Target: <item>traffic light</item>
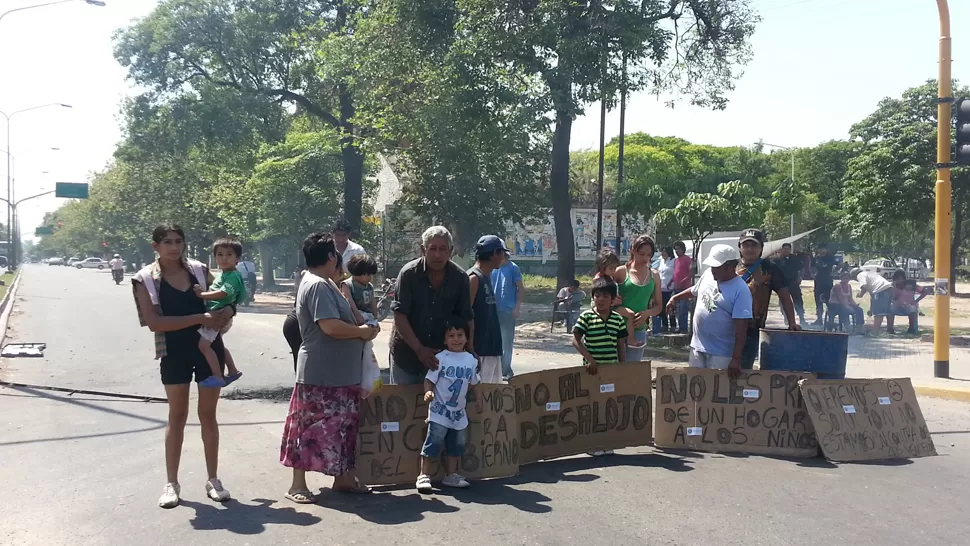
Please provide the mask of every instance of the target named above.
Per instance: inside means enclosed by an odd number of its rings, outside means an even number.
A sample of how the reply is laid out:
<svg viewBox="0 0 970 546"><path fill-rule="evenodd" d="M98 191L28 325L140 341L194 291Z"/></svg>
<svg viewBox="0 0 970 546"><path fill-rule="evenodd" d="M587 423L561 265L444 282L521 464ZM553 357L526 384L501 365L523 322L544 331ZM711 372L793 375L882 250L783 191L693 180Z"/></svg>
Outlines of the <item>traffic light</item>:
<svg viewBox="0 0 970 546"><path fill-rule="evenodd" d="M956 120L956 141L954 162L958 165L966 166L970 166L970 99L959 99L954 104Z"/></svg>

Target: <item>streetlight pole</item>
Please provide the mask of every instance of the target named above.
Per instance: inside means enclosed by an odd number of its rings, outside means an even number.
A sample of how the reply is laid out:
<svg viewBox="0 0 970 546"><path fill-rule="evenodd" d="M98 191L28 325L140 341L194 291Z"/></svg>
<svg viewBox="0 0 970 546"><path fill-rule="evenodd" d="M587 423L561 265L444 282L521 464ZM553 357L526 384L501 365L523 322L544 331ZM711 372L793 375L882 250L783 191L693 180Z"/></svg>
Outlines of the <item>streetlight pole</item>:
<svg viewBox="0 0 970 546"><path fill-rule="evenodd" d="M12 112L10 114L0 111L0 114L5 118L6 122L7 178L7 197L6 202L8 203L7 220L7 240L10 254L8 262L8 267L13 268L16 262L16 246L12 240L13 233L12 226L12 208L8 205L13 201L12 190L12 173L11 160L12 156L11 135L11 121L14 116L18 114L49 107L59 106L65 108L72 108L72 106L62 103L49 103ZM0 15L0 19L4 15L16 10L12 10ZM30 9L28 7L19 9Z"/></svg>
<svg viewBox="0 0 970 546"><path fill-rule="evenodd" d="M762 145L776 148L791 152L791 182L793 199L795 192L795 150L794 148L772 144L762 142ZM795 232L794 225L794 213L792 213L790 217L790 236L794 236Z"/></svg>
<svg viewBox="0 0 970 546"><path fill-rule="evenodd" d="M951 72L952 59L951 52L950 19L947 0L937 0L941 35L939 46L937 177L935 198L935 293L934 334L934 377L949 378L950 317L949 302L951 266L951 189L950 164L951 156L950 144L953 102Z"/></svg>
<svg viewBox="0 0 970 546"><path fill-rule="evenodd" d="M45 7L77 1L75 0L57 0L55 1L32 5L11 9L0 14L0 22L7 15L12 13L31 9ZM86 4L99 7L104 7L106 3L100 0L83 0Z"/></svg>

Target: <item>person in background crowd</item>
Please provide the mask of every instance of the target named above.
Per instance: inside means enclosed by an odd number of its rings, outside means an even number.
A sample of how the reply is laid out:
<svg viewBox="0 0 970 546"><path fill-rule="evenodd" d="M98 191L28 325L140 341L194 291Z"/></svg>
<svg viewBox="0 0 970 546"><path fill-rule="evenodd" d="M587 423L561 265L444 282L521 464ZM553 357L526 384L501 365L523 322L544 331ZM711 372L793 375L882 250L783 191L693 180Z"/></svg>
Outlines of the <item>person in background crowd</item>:
<svg viewBox="0 0 970 546"><path fill-rule="evenodd" d="M521 307L525 293L525 289L520 268L506 256L502 265L491 273L491 280L495 296L501 334L503 355L502 356L502 375L504 380L509 381L514 375L512 367L513 347L516 322L521 313Z"/></svg>
<svg viewBox="0 0 970 546"><path fill-rule="evenodd" d="M741 257L737 249L729 245L721 244L714 246L704 262L709 268L701 276L697 284L674 295L668 303L668 309L672 310L684 300L697 299L694 315L693 334L690 347L689 366L699 368L727 369L731 378L740 375L744 346L752 316L752 295L744 281L736 274Z"/></svg>
<svg viewBox="0 0 970 546"><path fill-rule="evenodd" d="M674 244L674 250L677 257L674 259L674 292L678 293L688 289L693 285L693 261L691 257L686 255L686 247L684 242L679 241ZM681 299L676 308L676 321L678 328L678 333L684 334L688 333L689 329L688 318L691 305L689 299Z"/></svg>
<svg viewBox="0 0 970 546"><path fill-rule="evenodd" d="M788 290L788 284L781 269L769 260L763 259L762 255L765 238L764 233L756 228L743 231L738 244L741 257L737 272L750 289L752 296L752 319L749 324L741 363L742 369L750 370L758 356L760 344L760 329L765 327L772 292L776 293L784 315L787 319L790 330L797 331L801 329L796 319L793 302Z"/></svg>
<svg viewBox="0 0 970 546"><path fill-rule="evenodd" d="M246 303L253 301L257 285L257 267L248 254L243 254L236 268L242 277L243 281L246 283L247 293Z"/></svg>
<svg viewBox="0 0 970 546"><path fill-rule="evenodd" d="M557 295L555 304L565 318L564 320L566 328L571 333L579 313L579 309L573 309L573 299L577 293L582 294L580 290L580 281L573 279L568 286L561 288Z"/></svg>
<svg viewBox="0 0 970 546"><path fill-rule="evenodd" d="M887 317L887 332L895 335L894 322L896 315L904 315L908 317L909 323L907 334L917 334L917 325L919 309L917 304L926 296L926 292L919 288L914 281L908 281L904 269L897 269L894 273L892 278L893 290L893 298L890 312Z"/></svg>
<svg viewBox="0 0 970 546"><path fill-rule="evenodd" d="M109 266L113 272L119 270L124 271L125 267L125 261L121 258L120 254L114 254L113 259L109 262Z"/></svg>
<svg viewBox="0 0 970 546"><path fill-rule="evenodd" d="M354 255L366 253L363 247L350 239L352 232L352 228L349 222L345 218L337 221L332 229L332 234L338 253L341 254L344 267L344 273L347 273L347 268L351 259Z"/></svg>
<svg viewBox="0 0 970 546"><path fill-rule="evenodd" d="M296 303L295 298L299 291L299 287L307 270L298 268L294 273L294 288L293 292L294 298L294 302L292 310L286 317L283 324L282 331L293 358L293 364L294 374L296 373L297 361L299 348L302 342L302 337L298 320L296 313Z"/></svg>
<svg viewBox="0 0 970 546"><path fill-rule="evenodd" d="M376 261L367 254L358 254L351 258L350 262L346 268L351 276L341 283L341 290L345 297L351 302L358 324L364 324L370 322L376 323L376 316L374 292L374 287L371 281L372 277L378 273L378 267Z"/></svg>
<svg viewBox="0 0 970 546"><path fill-rule="evenodd" d="M155 358L160 360L160 372L168 403L168 420L165 431L165 458L167 482L158 503L161 508L173 508L179 504L181 490L178 477L185 428L189 410L190 385L193 378L198 383L211 376L211 371L199 347L199 326L222 330L235 311L230 307L207 313L205 303L196 293L193 286L207 287L214 279L202 263L185 258L186 242L184 232L178 224L164 223L155 228L152 235L152 247L158 255L157 260L139 271L132 280L133 290L140 324L154 332ZM210 499L220 502L229 501L230 495L218 478L219 431L216 411L221 389L198 388L198 413L208 478L204 489ZM211 344L222 364L225 359L220 336Z"/></svg>
<svg viewBox="0 0 970 546"><path fill-rule="evenodd" d="M840 282L833 287L829 300L829 308L828 321L826 325L827 330L834 328L834 317L839 315L841 328L847 333L863 331L865 323L864 312L861 306L854 301L850 284L851 273L843 270L840 274ZM854 325L850 328L850 316L854 321Z"/></svg>
<svg viewBox="0 0 970 546"><path fill-rule="evenodd" d="M833 270L836 265L836 261L835 257L830 255L826 244L822 243L817 245L816 256L812 262L812 266L814 277L815 298L817 314L815 325L822 325L824 320L824 304L834 284L833 277Z"/></svg>
<svg viewBox="0 0 970 546"><path fill-rule="evenodd" d="M332 489L339 492L366 493L371 491L354 477L359 420L361 367L364 343L375 338L379 329L365 325L357 325L350 306L333 279L337 274L339 256L330 233L312 233L304 240L303 251L308 269L300 286L297 298L297 313L303 341L299 350L297 374L282 435L280 463L292 469L292 481L285 497L298 504L311 504L315 499L306 482L306 471L320 472L334 477Z"/></svg>
<svg viewBox="0 0 970 546"><path fill-rule="evenodd" d="M874 332L881 328L883 319L891 315L891 307L893 299L893 284L875 272L866 271L856 268L849 275L860 283L860 290L856 297L862 298L866 293L870 294L870 313L873 319L870 331Z"/></svg>
<svg viewBox="0 0 970 546"><path fill-rule="evenodd" d="M423 233L421 239L422 257L410 262L403 267L398 275L395 299L391 306L394 316L394 324L390 341L391 383L401 385L423 384L427 370L438 369L436 354L444 348L445 323L452 317L461 317L473 329L469 279L464 271L450 260L454 246L453 236L444 226L433 226Z"/></svg>
<svg viewBox="0 0 970 546"><path fill-rule="evenodd" d="M801 327L805 327L804 304L800 286L801 282L801 259L796 255L792 253L792 247L791 243L784 243L781 250L781 257L775 262L782 271L787 282L789 292L791 296L797 316L799 317L799 323Z"/></svg>
<svg viewBox="0 0 970 546"><path fill-rule="evenodd" d="M469 278L469 291L474 319L474 327L470 330L472 337L471 344L480 363L480 374L482 382L487 384L500 382L502 377L502 362L503 348L495 295L491 283L491 273L501 265L508 255L508 250L500 237L493 235L486 235L480 238L475 248L476 264L467 271Z"/></svg>
<svg viewBox="0 0 970 546"><path fill-rule="evenodd" d="M632 243L630 258L626 265L619 267L614 274L614 281L617 283L623 306L634 313L635 340L627 339L627 358L632 362L638 362L642 360L647 335L646 324L650 318L663 312L660 275L649 267L655 250L655 244L649 236L641 235Z"/></svg>
<svg viewBox="0 0 970 546"><path fill-rule="evenodd" d="M622 265L617 254L611 249L607 248L599 251L594 261L594 280L605 276L613 279L616 273L617 268ZM622 299L618 295L613 302L612 309L622 316L626 322L627 332L626 340L631 340L635 338L635 313L622 305Z"/></svg>
<svg viewBox="0 0 970 546"><path fill-rule="evenodd" d="M672 296L674 289L674 285L673 281L675 264L673 248L668 246L661 249L661 258L658 270L660 278L663 312L653 318L653 333L657 335L670 332L674 329L675 319L675 314L666 313L667 304Z"/></svg>

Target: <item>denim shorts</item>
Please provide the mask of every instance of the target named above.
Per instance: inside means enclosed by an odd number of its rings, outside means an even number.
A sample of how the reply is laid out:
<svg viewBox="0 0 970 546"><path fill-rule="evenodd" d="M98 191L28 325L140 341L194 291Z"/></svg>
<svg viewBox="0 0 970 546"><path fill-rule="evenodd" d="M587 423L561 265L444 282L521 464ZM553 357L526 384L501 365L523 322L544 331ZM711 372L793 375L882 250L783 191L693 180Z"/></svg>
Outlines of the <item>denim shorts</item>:
<svg viewBox="0 0 970 546"><path fill-rule="evenodd" d="M433 422L429 422L427 436L421 452L422 457L435 458L439 457L443 448L447 456L456 457L460 457L464 455L467 436L467 428L460 430L451 429L438 423Z"/></svg>

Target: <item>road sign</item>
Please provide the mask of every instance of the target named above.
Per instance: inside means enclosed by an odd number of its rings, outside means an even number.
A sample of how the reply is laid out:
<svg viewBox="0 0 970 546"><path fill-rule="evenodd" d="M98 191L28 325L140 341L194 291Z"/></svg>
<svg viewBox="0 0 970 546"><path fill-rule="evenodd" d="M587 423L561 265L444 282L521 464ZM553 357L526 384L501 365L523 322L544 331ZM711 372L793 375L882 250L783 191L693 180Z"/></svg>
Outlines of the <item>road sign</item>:
<svg viewBox="0 0 970 546"><path fill-rule="evenodd" d="M55 196L61 198L66 198L87 199L89 195L89 186L85 183L56 182Z"/></svg>
<svg viewBox="0 0 970 546"><path fill-rule="evenodd" d="M53 228L49 226L40 226L35 229L35 236L48 235L53 235Z"/></svg>

